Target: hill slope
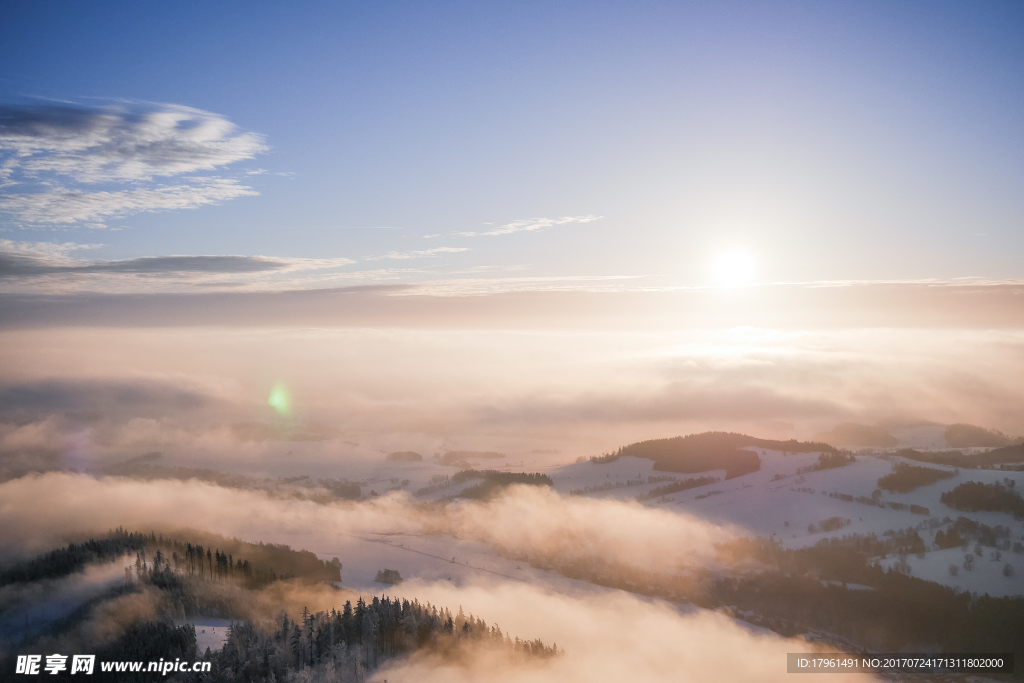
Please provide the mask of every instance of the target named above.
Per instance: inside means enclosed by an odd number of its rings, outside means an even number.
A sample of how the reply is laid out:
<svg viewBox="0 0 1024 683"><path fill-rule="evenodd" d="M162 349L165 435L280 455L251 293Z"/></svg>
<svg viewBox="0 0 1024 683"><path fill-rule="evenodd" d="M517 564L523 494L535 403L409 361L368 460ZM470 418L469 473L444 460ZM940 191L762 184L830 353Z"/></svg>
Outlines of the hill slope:
<svg viewBox="0 0 1024 683"><path fill-rule="evenodd" d="M629 456L654 460L654 470L684 473L695 473L724 468L728 479L760 470L760 460L756 453L744 449L751 446L773 450L800 453L818 452L827 453L838 453L837 449L824 443L768 440L731 432L707 432L684 436L638 442L621 448L615 454L594 460L597 462L610 462L622 456Z"/></svg>

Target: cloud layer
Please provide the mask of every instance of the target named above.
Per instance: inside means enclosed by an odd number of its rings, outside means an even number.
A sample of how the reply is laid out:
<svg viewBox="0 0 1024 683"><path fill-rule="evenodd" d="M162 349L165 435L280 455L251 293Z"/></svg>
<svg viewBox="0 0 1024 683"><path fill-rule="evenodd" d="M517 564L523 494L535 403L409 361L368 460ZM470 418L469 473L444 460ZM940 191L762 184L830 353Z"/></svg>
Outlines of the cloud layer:
<svg viewBox="0 0 1024 683"><path fill-rule="evenodd" d="M212 316L205 328L95 328L95 315L79 326L0 333L0 464L12 474L58 467L91 467L148 451L161 451L176 462L205 467L314 467L340 477L392 451L494 450L526 460L569 462L640 440L718 429L744 432L768 438L809 438L840 423L895 421L976 424L1015 436L1023 434L1024 337L1020 331L946 330L785 331L756 329L692 330L687 332L325 328L314 325L280 329L229 327L225 316ZM294 406L286 425L266 402L273 385L286 385ZM314 424L331 425L330 439L287 441ZM281 460L281 453L300 448L304 466ZM260 439L234 426L263 425ZM530 455L536 449L559 451L550 458Z"/></svg>

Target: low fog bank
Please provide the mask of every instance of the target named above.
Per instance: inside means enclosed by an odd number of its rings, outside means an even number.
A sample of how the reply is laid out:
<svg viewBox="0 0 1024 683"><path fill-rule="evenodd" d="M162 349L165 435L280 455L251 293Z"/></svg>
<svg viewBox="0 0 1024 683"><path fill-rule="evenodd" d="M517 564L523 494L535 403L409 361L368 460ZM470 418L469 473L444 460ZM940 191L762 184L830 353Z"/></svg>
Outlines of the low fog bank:
<svg viewBox="0 0 1024 683"><path fill-rule="evenodd" d="M1016 408L1024 399L1024 332L1012 331L879 329L798 331L746 328L658 332L323 329L60 329L0 333L0 477L65 468L82 471L156 450L175 463L209 467L245 466L247 473L308 474L299 468L314 462L335 469L327 476L348 476L346 465L382 461L388 452L413 450L428 455L449 450L501 451L515 461L569 462L640 440L718 429L745 432L768 438L809 438L845 423L922 422L974 424L1015 435L1024 434L1024 417ZM277 386L287 394L287 406L276 410L267 400Z"/></svg>
<svg viewBox="0 0 1024 683"><path fill-rule="evenodd" d="M486 542L514 555L572 563L613 561L652 571L676 572L715 564L715 544L733 539L741 530L708 523L692 516L647 508L635 503L561 496L545 488L516 486L486 504L466 501L447 506L416 506L405 494L395 494L361 502L324 505L307 501L273 499L262 493L223 488L195 481L141 481L113 478L97 479L84 475L49 473L0 483L0 547L9 557L41 552L84 536L120 526L145 532L189 527L255 542L275 542L315 551L328 548L344 536L353 533L437 533Z"/></svg>
<svg viewBox="0 0 1024 683"><path fill-rule="evenodd" d="M66 617L91 600L100 596L111 587L124 582L124 568L131 561L119 559L111 563L87 566L84 571L59 579L38 581L33 583L16 583L0 587L0 642L13 642L32 637L43 631L52 623Z"/></svg>
<svg viewBox="0 0 1024 683"><path fill-rule="evenodd" d="M565 652L564 656L518 666L506 666L498 657L485 651L476 652L457 663L426 656L397 661L378 672L372 680L402 683L492 681L511 683L520 681L617 682L633 680L655 683L725 680L738 681L787 681L786 653L817 650L802 639L786 639L769 632L754 631L722 615L703 610L685 614L666 602L639 599L629 594L618 592L592 597L570 597L520 583L484 584L457 589L445 584L411 583L402 586L402 591L437 604L460 605L468 612L485 615L507 632L537 637L546 643L556 642ZM871 680L867 675L830 675L829 680Z"/></svg>
<svg viewBox="0 0 1024 683"><path fill-rule="evenodd" d="M432 534L442 533L484 541L529 556L593 562L609 559L650 571L676 572L715 564L715 544L735 537L741 530L724 528L694 518L620 502L561 496L538 487L515 487L489 503L463 502L446 506L415 506L401 494L357 503L322 505L306 501L269 499L265 494L223 488L199 482L141 481L52 473L0 483L0 547L23 554L46 550L69 539L120 525L145 530L187 526L254 541L282 542L316 550L351 532ZM461 586L411 580L382 592L476 614L513 636L559 644L565 655L533 661L514 661L490 647L469 647L453 658L421 653L392 663L371 678L376 681L556 681L622 681L782 680L785 676L786 653L815 649L800 639L786 639L705 610L682 611L673 604L611 590L567 595L521 581L473 581ZM114 598L74 630L53 641L53 647L109 640L128 622L156 618L160 597L148 586L140 592ZM354 594L290 582L276 582L259 591L247 608L259 619L270 619L283 607L294 613L337 608ZM207 590L223 590L212 583Z"/></svg>

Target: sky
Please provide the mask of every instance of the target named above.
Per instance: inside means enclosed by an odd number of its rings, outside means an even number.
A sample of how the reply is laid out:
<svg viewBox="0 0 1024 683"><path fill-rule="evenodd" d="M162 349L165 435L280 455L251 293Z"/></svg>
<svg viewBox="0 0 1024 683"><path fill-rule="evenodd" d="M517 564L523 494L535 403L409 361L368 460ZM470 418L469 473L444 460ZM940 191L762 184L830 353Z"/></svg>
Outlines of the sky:
<svg viewBox="0 0 1024 683"><path fill-rule="evenodd" d="M6 293L266 291L413 284L434 295L533 290L644 291L743 284L904 281L1017 283L1024 246L1024 9L1012 2L704 3L184 3L176 4L6 2L0 37L0 285Z"/></svg>
<svg viewBox="0 0 1024 683"><path fill-rule="evenodd" d="M391 451L497 450L525 458L536 451L571 460L642 440L721 428L772 438L813 438L840 425L970 424L1024 435L1024 276L1024 7L1012 2L416 3L68 3L10 0L0 23L0 478L59 466L78 470L154 450L194 465L281 468L380 456Z"/></svg>

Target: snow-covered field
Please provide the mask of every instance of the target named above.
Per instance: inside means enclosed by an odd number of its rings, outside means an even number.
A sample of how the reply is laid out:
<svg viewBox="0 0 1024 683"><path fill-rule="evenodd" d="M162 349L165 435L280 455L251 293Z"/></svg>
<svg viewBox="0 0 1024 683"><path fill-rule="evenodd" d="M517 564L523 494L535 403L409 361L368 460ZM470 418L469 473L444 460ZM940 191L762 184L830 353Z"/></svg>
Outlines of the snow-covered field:
<svg viewBox="0 0 1024 683"><path fill-rule="evenodd" d="M401 588L375 582L376 573L383 568L398 570L404 580L416 579L422 582L449 582L456 587L491 579L520 581L545 587L560 593L572 594L600 592L606 590L589 583L570 579L555 573L535 568L526 563L502 557L489 544L464 540L441 534L397 534L352 534L332 539L320 548L309 548L324 558L343 557L341 574L343 587L374 594L402 594Z"/></svg>
<svg viewBox="0 0 1024 683"><path fill-rule="evenodd" d="M979 595L986 594L995 597L1024 594L1024 555L1003 552L1000 560L993 559L994 549L985 547L983 556L975 558L971 570L965 570L964 561L967 551L958 547L928 552L923 559L911 554L905 558L910 567L912 576L946 585L957 591L968 591ZM885 568L889 568L899 560L896 556L891 555L879 563ZM1002 573L1006 564L1010 564L1015 571L1009 578ZM957 576L952 576L950 572L950 565L957 566ZM973 545L969 552L973 555Z"/></svg>
<svg viewBox="0 0 1024 683"><path fill-rule="evenodd" d="M196 637L197 653L204 653L208 647L212 652L221 649L227 639L231 620L212 618L197 618L183 623L190 623L195 627Z"/></svg>

